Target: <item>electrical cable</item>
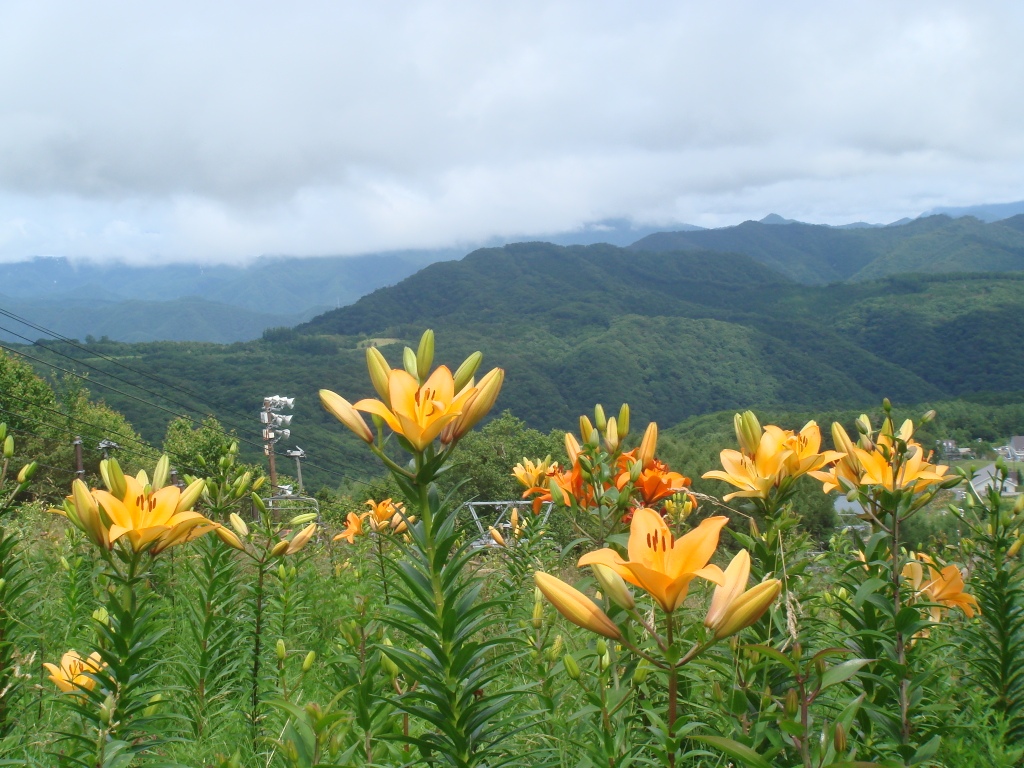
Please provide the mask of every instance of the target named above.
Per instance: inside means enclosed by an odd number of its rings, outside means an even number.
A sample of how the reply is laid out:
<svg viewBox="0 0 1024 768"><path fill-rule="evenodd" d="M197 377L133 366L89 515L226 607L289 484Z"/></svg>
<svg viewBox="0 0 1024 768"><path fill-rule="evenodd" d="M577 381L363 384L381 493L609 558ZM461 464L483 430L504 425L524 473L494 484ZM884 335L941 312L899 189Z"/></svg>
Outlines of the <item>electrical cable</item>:
<svg viewBox="0 0 1024 768"><path fill-rule="evenodd" d="M1 343L0 348L89 382L99 385L128 398L178 417L183 418L198 426L203 426L202 422L141 398L99 381L89 379L75 372L41 359L32 356ZM172 399L78 359L46 346L0 325L0 329L23 340L30 345L39 347L73 362L78 363L130 386L138 388L154 397L161 398L181 408L192 408ZM37 329L86 352L93 352L49 329L31 322L0 308L0 314ZM135 373L143 375L155 381L183 392L212 407L223 410L188 391L119 362L99 353L93 353L99 357ZM347 478L336 470L329 469L310 461L306 461L307 466L345 481L366 482L355 478ZM233 440L237 440L252 447L262 449L264 444L243 438L222 429L217 431Z"/></svg>
<svg viewBox="0 0 1024 768"><path fill-rule="evenodd" d="M199 395L187 389L149 373L135 368L102 353L79 344L76 340L70 339L54 331L4 309L0 307L0 314L39 331L91 355L102 359L112 364L149 379L163 386L174 389L210 407L223 411L228 409L209 402ZM249 414L244 414L247 419ZM237 413L241 414L240 409Z"/></svg>

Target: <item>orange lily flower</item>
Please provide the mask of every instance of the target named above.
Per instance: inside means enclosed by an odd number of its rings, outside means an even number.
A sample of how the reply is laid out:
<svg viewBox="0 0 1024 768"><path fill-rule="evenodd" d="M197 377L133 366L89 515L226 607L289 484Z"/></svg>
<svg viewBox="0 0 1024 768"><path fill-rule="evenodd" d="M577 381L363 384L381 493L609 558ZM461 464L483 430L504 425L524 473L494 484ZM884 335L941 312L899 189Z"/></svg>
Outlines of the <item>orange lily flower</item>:
<svg viewBox="0 0 1024 768"><path fill-rule="evenodd" d="M687 594L690 581L698 576L718 584L724 583L724 575L719 567L707 564L717 548L720 530L729 521L724 515L706 519L696 528L677 540L661 516L652 509L642 508L635 511L631 524L627 549L630 560L625 560L614 550L607 548L586 554L578 562L578 566L600 564L609 566L627 581L651 594L666 612L672 612L682 604Z"/></svg>
<svg viewBox="0 0 1024 768"><path fill-rule="evenodd" d="M62 656L59 666L51 663L43 663L44 668L50 673L49 678L63 693L79 693L93 690L97 681L88 673L98 673L107 665L102 662L98 652L93 652L87 659L83 659L76 650L70 650Z"/></svg>
<svg viewBox="0 0 1024 768"><path fill-rule="evenodd" d="M347 528L334 537L333 541L344 539L350 544L354 544L355 537L364 533L362 517L353 512L347 514Z"/></svg>
<svg viewBox="0 0 1024 768"><path fill-rule="evenodd" d="M634 486L640 492L640 499L644 505L649 507L662 500L673 496L691 485L690 479L677 472L672 471L662 462L658 460L653 461L642 471ZM625 473L617 478L616 485L620 490L626 485L630 478L629 474Z"/></svg>
<svg viewBox="0 0 1024 768"><path fill-rule="evenodd" d="M371 499L364 503L371 508L364 516L368 521L372 530L376 532L383 527L397 528L403 521L400 512L404 506L402 502L395 503L390 497L378 503Z"/></svg>

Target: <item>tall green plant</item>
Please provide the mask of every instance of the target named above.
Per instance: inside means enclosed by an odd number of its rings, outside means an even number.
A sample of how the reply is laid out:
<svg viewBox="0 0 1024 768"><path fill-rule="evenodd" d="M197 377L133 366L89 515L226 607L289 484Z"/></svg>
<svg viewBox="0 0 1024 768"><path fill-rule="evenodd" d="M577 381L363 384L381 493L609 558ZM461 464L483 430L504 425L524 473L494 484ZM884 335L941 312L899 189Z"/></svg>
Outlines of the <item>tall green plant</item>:
<svg viewBox="0 0 1024 768"><path fill-rule="evenodd" d="M971 533L968 549L974 561L971 584L981 611L981 619L967 627L968 642L964 644L972 671L971 678L986 695L991 717L1003 719L1001 734L1006 746L1014 746L1024 740L1024 566L1019 555L1024 538L1024 495L1013 506L999 493L1008 481L1009 469L1000 462L989 486L982 495L968 482L963 509L953 506L949 507L968 527Z"/></svg>

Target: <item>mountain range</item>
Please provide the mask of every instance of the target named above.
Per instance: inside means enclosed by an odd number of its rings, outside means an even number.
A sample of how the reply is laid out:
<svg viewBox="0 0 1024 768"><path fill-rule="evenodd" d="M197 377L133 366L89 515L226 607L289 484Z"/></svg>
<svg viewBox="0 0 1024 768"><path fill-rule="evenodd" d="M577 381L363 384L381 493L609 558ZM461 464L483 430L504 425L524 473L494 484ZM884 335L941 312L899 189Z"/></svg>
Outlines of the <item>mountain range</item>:
<svg viewBox="0 0 1024 768"><path fill-rule="evenodd" d="M105 337L122 341L187 340L225 343L258 338L266 328L293 325L328 309L347 305L377 288L395 284L428 264L459 259L471 248L395 252L351 257L290 258L264 257L246 266L171 264L149 267L74 262L64 258L45 258L0 265L0 308L9 312L0 323L0 340L15 341L39 338L41 332L16 320L21 317L70 338ZM865 280L903 272L1008 271L1024 270L1024 216L1020 212L998 221L982 221L1024 209L1024 202L948 210L951 215L970 210L977 216L932 215L882 226L860 222L839 226L810 225L770 213L764 219L716 229L677 224L671 232L617 218L596 222L575 231L532 238L562 245L585 245L603 242L645 251L709 250L744 254L799 282L810 284ZM511 238L497 238L484 245L496 247L508 244Z"/></svg>
<svg viewBox="0 0 1024 768"><path fill-rule="evenodd" d="M476 348L485 351L485 366L500 365L508 372L499 404L538 429L568 428L597 401L613 407L629 401L638 425L652 418L667 427L691 416L728 409L771 406L798 409L875 407L884 395L904 405L983 396L1024 399L1024 360L1016 346L1024 334L1024 275L1015 272L903 274L876 279L807 285L745 254L706 250L647 251L606 245L558 246L547 243L522 243L475 251L459 261L434 263L392 286L377 289L352 304L326 312L294 328L269 331L260 340L226 345L164 342L129 344L101 340L78 346L50 341L27 350L40 372L60 378L51 365L88 374L91 392L124 413L146 438L159 443L171 413L213 414L251 440L259 440L256 413L262 398L273 393L297 397L292 439L322 468L303 469L313 483L367 473L366 451L318 406L317 389L329 388L352 400L374 396L366 375L364 346L377 345L394 366L400 365L402 344L414 345L424 327L437 332L438 362L454 366ZM941 217L919 223L923 233L957 222ZM775 231L799 226L762 225Z"/></svg>

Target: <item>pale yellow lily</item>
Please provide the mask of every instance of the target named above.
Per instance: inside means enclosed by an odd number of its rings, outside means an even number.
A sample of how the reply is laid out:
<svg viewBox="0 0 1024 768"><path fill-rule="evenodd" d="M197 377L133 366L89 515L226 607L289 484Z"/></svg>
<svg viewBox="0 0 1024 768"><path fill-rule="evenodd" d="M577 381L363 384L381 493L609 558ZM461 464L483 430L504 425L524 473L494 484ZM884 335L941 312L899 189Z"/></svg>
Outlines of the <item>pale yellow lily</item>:
<svg viewBox="0 0 1024 768"><path fill-rule="evenodd" d="M597 564L609 566L625 580L650 593L666 612L673 612L685 600L690 582L697 576L718 584L724 583L724 575L720 568L708 564L717 547L721 528L729 521L725 516L718 516L706 519L696 528L677 540L661 516L652 509L642 508L635 511L632 518L627 549L630 560L625 560L614 550L607 548L586 554L578 562L579 566Z"/></svg>
<svg viewBox="0 0 1024 768"><path fill-rule="evenodd" d="M423 451L440 435L445 426L459 418L465 405L477 392L476 387L468 386L456 394L452 374L446 366L439 366L420 387L415 377L403 370L392 370L388 379L390 408L379 400L363 399L354 404L353 409L380 416L395 433L403 436L416 451Z"/></svg>
<svg viewBox="0 0 1024 768"><path fill-rule="evenodd" d="M217 524L188 508L183 510L181 502L195 496L188 490L184 496L176 486L166 486L155 491L135 477L125 476L125 496L119 499L107 490L93 490L92 494L109 521L108 538L111 544L125 536L135 552L147 551L155 555L172 546L189 541L216 530Z"/></svg>

